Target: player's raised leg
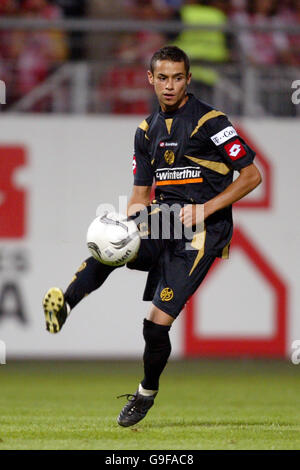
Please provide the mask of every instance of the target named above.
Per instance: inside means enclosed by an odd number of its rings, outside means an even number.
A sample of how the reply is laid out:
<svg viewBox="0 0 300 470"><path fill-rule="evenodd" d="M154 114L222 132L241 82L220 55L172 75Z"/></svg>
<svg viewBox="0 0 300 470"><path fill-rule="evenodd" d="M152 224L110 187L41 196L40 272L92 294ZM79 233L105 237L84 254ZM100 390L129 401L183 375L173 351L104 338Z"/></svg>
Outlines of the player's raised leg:
<svg viewBox="0 0 300 470"><path fill-rule="evenodd" d="M43 305L47 330L51 333L58 333L61 329L71 311L82 299L102 285L109 275L116 267L102 264L92 257L90 257L83 262L75 274L65 293L58 287L53 287L48 290L43 299Z"/></svg>
<svg viewBox="0 0 300 470"><path fill-rule="evenodd" d="M56 333L60 331L70 312L82 299L102 285L112 271L121 266L110 266L102 263L93 257L90 257L83 262L75 274L65 293L57 287L50 288L45 295L43 301L43 305L46 323L46 329L51 333ZM148 271L161 252L162 244L160 240L149 240L145 237L141 242L136 259L126 266L132 269Z"/></svg>
<svg viewBox="0 0 300 470"><path fill-rule="evenodd" d="M65 322L68 315L68 308L66 303L64 300L64 295L61 289L57 287L51 287L47 292L43 300L43 305L46 323L46 329L51 333L55 333L59 332Z"/></svg>

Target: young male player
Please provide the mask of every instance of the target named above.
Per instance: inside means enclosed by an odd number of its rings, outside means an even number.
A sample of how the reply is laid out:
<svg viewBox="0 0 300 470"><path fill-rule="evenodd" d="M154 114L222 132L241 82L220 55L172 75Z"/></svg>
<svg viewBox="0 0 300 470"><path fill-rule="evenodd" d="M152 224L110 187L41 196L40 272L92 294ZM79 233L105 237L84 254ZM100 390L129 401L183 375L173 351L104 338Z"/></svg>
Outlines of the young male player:
<svg viewBox="0 0 300 470"><path fill-rule="evenodd" d="M153 54L147 79L154 88L160 107L141 123L135 134L134 185L128 208L128 216L133 218L146 212L146 217L162 217L175 202L179 208L170 220L171 234L168 238L143 238L136 260L126 265L130 268L149 271L143 300L152 300L148 317L144 319L143 334L145 340L144 361L144 377L134 395L127 395L128 401L117 418L120 426L131 426L142 420L153 404L159 388L159 379L171 352L169 329L189 298L200 285L216 257L227 258L233 229L231 205L253 190L261 181L261 176L253 161L255 154L238 134L224 113L199 100L187 92L191 77L188 58L184 52L175 46L167 46ZM82 264L65 293L57 288L50 288L43 301L47 330L53 333L59 332L69 313L84 296L100 287L114 268L102 264L90 257ZM179 238L175 235L176 219L182 227L197 227L204 221L201 231L196 232L192 240L186 238L184 234ZM149 202L153 179L155 179L155 207ZM233 170L239 171L239 176L233 181Z"/></svg>

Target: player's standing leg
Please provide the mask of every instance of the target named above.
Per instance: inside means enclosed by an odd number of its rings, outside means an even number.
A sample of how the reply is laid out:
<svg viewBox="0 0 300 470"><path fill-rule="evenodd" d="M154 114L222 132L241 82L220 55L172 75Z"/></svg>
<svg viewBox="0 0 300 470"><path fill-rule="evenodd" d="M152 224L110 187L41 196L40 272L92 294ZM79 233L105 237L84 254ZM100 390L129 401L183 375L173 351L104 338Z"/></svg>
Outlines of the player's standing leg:
<svg viewBox="0 0 300 470"><path fill-rule="evenodd" d="M144 377L139 385L138 389L134 395L125 394L129 401L123 408L118 418L118 424L124 427L128 427L137 423L145 417L147 413L154 403L154 399L158 393L160 376L166 365L171 352L171 344L169 336L169 331L174 320L172 317L153 305L152 306L148 318L144 320L143 334L145 342L145 346L143 358L144 366Z"/></svg>
<svg viewBox="0 0 300 470"><path fill-rule="evenodd" d="M153 303L148 318L144 320L144 326L143 333L145 341L145 346L143 358L144 364L144 377L134 395L128 396L129 400L122 410L118 418L118 424L125 427L132 426L144 418L149 410L153 406L155 397L159 389L159 379L166 365L171 352L171 345L169 337L169 331L172 324L184 307L187 301L200 285L215 260L215 256L205 254L199 256L199 250L185 250L186 241L182 239L170 244L161 257L160 274L159 282L156 283L155 271L150 272L148 278L150 288L156 286L155 293L149 291ZM154 277L152 286L151 277Z"/></svg>

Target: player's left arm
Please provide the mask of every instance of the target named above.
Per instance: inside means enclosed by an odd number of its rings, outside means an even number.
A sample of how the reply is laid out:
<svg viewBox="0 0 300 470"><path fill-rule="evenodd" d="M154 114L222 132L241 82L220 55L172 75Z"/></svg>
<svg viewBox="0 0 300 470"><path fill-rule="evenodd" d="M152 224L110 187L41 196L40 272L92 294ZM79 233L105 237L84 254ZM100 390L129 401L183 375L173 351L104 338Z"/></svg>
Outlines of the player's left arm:
<svg viewBox="0 0 300 470"><path fill-rule="evenodd" d="M239 172L238 178L234 181L224 190L214 197L203 204L189 205L182 208L180 214L180 218L182 223L187 226L191 226L200 223L208 217L218 211L233 204L255 189L261 183L262 179L260 172L253 162L255 153L238 134L225 115L209 122L203 131L211 144L218 152L222 157L223 161L234 170Z"/></svg>
<svg viewBox="0 0 300 470"><path fill-rule="evenodd" d="M254 163L241 169L238 178L234 181L222 192L218 195L208 201L204 205L204 217L206 218L211 215L215 212L228 206L231 205L241 199L256 188L262 181L262 177L260 172Z"/></svg>
<svg viewBox="0 0 300 470"><path fill-rule="evenodd" d="M236 202L241 199L256 188L261 183L262 179L260 172L254 163L241 169L238 178L234 181L222 192L202 205L187 205L182 208L180 214L180 218L181 222L188 227L198 224L217 211L235 203Z"/></svg>

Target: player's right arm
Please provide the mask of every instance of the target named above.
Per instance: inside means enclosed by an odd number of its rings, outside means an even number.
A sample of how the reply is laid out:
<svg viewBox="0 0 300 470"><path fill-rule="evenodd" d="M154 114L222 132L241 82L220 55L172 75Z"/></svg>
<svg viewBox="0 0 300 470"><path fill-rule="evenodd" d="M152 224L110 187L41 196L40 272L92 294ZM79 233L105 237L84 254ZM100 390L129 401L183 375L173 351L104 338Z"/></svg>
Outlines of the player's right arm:
<svg viewBox="0 0 300 470"><path fill-rule="evenodd" d="M154 174L153 168L151 164L145 133L146 134L145 126L139 126L136 132L135 137L133 165L134 184L130 200L129 201L127 211L128 217L143 209L150 204L150 197Z"/></svg>
<svg viewBox="0 0 300 470"><path fill-rule="evenodd" d="M143 210L146 206L150 204L150 198L151 190L152 186L133 186L132 192L128 205L127 211L127 215L129 216L133 215L139 211Z"/></svg>

